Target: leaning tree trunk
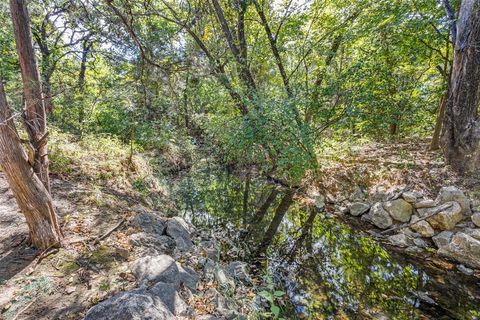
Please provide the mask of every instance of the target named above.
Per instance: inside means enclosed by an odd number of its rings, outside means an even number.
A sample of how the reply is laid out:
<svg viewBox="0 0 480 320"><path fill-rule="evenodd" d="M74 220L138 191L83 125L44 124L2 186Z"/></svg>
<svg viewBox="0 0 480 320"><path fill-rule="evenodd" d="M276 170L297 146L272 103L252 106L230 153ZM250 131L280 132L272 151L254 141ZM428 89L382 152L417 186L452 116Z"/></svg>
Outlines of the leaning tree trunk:
<svg viewBox="0 0 480 320"><path fill-rule="evenodd" d="M16 130L12 115L9 109L2 83L0 78L0 166L2 167L20 209L24 214L29 228L32 245L41 249L45 249L59 244L62 236L54 209L52 199L42 182L32 170L22 146Z"/></svg>
<svg viewBox="0 0 480 320"><path fill-rule="evenodd" d="M48 163L47 140L46 115L40 77L33 48L29 14L27 9L25 0L10 0L10 8L13 25L14 36L21 70L23 86L23 91L25 103L25 109L24 120L27 133L28 133L31 146L34 152L33 163L33 169L48 191L50 191L50 187Z"/></svg>
<svg viewBox="0 0 480 320"><path fill-rule="evenodd" d="M463 0L461 5L457 22L457 32L455 46L453 69L450 81L449 96L445 115L443 137L444 150L447 161L453 168L461 173L477 172L480 168L480 122L478 116L478 110L480 98L480 0Z"/></svg>

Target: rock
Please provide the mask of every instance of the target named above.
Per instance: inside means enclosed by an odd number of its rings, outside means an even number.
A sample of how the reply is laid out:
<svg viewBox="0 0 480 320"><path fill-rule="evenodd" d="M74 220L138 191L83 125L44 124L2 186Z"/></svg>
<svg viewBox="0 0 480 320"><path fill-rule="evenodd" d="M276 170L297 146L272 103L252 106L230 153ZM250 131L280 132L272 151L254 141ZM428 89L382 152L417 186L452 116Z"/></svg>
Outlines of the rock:
<svg viewBox="0 0 480 320"><path fill-rule="evenodd" d="M136 248L147 248L152 250L139 250L146 255L156 255L165 253L169 254L173 253L176 245L174 240L170 237L165 235L161 235L143 232L132 234L129 238L129 243Z"/></svg>
<svg viewBox="0 0 480 320"><path fill-rule="evenodd" d="M424 240L420 238L417 238L413 239L413 242L417 247L422 248L426 248L428 246L425 240Z"/></svg>
<svg viewBox="0 0 480 320"><path fill-rule="evenodd" d="M222 318L216 317L212 315L202 315L195 318L198 320L222 320Z"/></svg>
<svg viewBox="0 0 480 320"><path fill-rule="evenodd" d="M216 242L214 241L208 240L210 241L202 241L199 246L200 249L203 250L206 256L214 261L219 261L220 257L220 249Z"/></svg>
<svg viewBox="0 0 480 320"><path fill-rule="evenodd" d="M175 261L173 258L167 255L153 256L155 257L150 256L144 257L137 260L133 263L131 268L132 272L141 283L152 282L154 283L159 282L169 283L174 284L177 289L180 283L180 277L179 270Z"/></svg>
<svg viewBox="0 0 480 320"><path fill-rule="evenodd" d="M377 186L375 192L372 194L371 199L374 202L380 202L385 201L388 199L389 195L386 189L387 188L385 188L381 186Z"/></svg>
<svg viewBox="0 0 480 320"><path fill-rule="evenodd" d="M378 202L377 203L373 205L370 211L367 215L362 215L362 219L369 221L377 227L383 229L385 229L389 227L393 224L393 221L391 217L388 212L384 210L382 203Z"/></svg>
<svg viewBox="0 0 480 320"><path fill-rule="evenodd" d="M388 239L393 246L403 247L407 247L408 245L408 238L405 234L401 233L393 235L392 235L388 237Z"/></svg>
<svg viewBox="0 0 480 320"><path fill-rule="evenodd" d="M480 213L474 213L471 217L472 222L478 227L480 227Z"/></svg>
<svg viewBox="0 0 480 320"><path fill-rule="evenodd" d="M350 199L352 201L360 201L365 200L366 196L366 194L359 186L355 186L355 189L353 193L351 194Z"/></svg>
<svg viewBox="0 0 480 320"><path fill-rule="evenodd" d="M413 204L413 203L417 202L417 199L421 197L421 196L422 195L417 192L411 191L407 191L402 193L402 198L406 201Z"/></svg>
<svg viewBox="0 0 480 320"><path fill-rule="evenodd" d="M191 228L182 218L178 217L174 217L167 220L166 234L174 239L178 249L182 251L187 251L192 248L193 244L190 235Z"/></svg>
<svg viewBox="0 0 480 320"><path fill-rule="evenodd" d="M478 228L466 228L462 231L466 234L467 234L472 237L478 240L480 240L480 229Z"/></svg>
<svg viewBox="0 0 480 320"><path fill-rule="evenodd" d="M210 302L214 307L217 312L225 318L230 319L236 319L231 317L234 316L234 311L231 304L229 300L228 300L215 289L211 288L206 291L204 295Z"/></svg>
<svg viewBox="0 0 480 320"><path fill-rule="evenodd" d="M247 270L248 265L246 263L239 261L235 261L231 263L226 267L226 271L229 276L233 278L247 283L251 283L253 281L252 280Z"/></svg>
<svg viewBox="0 0 480 320"><path fill-rule="evenodd" d="M424 250L424 249L419 247L415 245L414 246L410 246L407 248L405 250L406 253L414 254L418 254L423 252Z"/></svg>
<svg viewBox="0 0 480 320"><path fill-rule="evenodd" d="M453 232L449 231L444 231L432 237L432 239L435 244L438 248L448 245L453 235Z"/></svg>
<svg viewBox="0 0 480 320"><path fill-rule="evenodd" d="M151 295L143 289L137 289L131 291L120 293L111 298L100 303L92 307L87 313L84 319L87 320L109 320L113 319L120 320L142 320L146 319L153 320L174 320L176 318L160 298Z"/></svg>
<svg viewBox="0 0 480 320"><path fill-rule="evenodd" d="M471 276L469 275L473 275L474 271L474 270L471 269L464 266L465 265L460 264L458 266L457 264L457 269L461 272L465 274Z"/></svg>
<svg viewBox="0 0 480 320"><path fill-rule="evenodd" d="M437 253L441 256L447 257L455 260L474 268L480 268L480 241L462 232L457 232L459 233L454 234L450 242L445 246L439 248Z"/></svg>
<svg viewBox="0 0 480 320"><path fill-rule="evenodd" d="M143 229L144 232L160 235L164 233L166 227L164 219L152 213L142 212L137 215L133 221L133 225Z"/></svg>
<svg viewBox="0 0 480 320"><path fill-rule="evenodd" d="M175 287L172 283L168 283L159 282L147 291L153 296L160 298L164 304L168 307L169 311L176 316L187 316L190 310L188 306L181 298L177 292Z"/></svg>
<svg viewBox="0 0 480 320"><path fill-rule="evenodd" d="M432 237L434 234L434 230L430 224L427 221L423 220L411 225L412 229L417 232L423 237ZM411 220L410 222L413 223L419 220L420 219L417 215L412 215Z"/></svg>
<svg viewBox="0 0 480 320"><path fill-rule="evenodd" d="M215 278L219 286L220 287L227 290L232 290L235 288L235 284L232 278L230 278L222 268L218 267L215 271Z"/></svg>
<svg viewBox="0 0 480 320"><path fill-rule="evenodd" d="M311 195L313 202L314 206L319 210L323 210L325 207L325 200L326 200L325 196L324 196L316 191L314 193L313 191Z"/></svg>
<svg viewBox="0 0 480 320"><path fill-rule="evenodd" d="M180 282L184 284L184 286L195 292L196 292L197 282L198 284L199 278L197 272L193 269L187 266L183 266L179 263L177 261L177 266L179 270L180 278Z"/></svg>
<svg viewBox="0 0 480 320"><path fill-rule="evenodd" d="M370 209L370 205L366 203L362 202L355 202L349 205L349 211L351 215L355 216L359 216L363 214L369 210Z"/></svg>
<svg viewBox="0 0 480 320"><path fill-rule="evenodd" d="M431 210L441 211L431 217L427 219L427 220L434 229L443 230L450 230L454 228L456 224L462 220L463 216L461 212L462 210L460 206L457 202L446 202L440 206L428 209L424 216L429 215Z"/></svg>
<svg viewBox="0 0 480 320"><path fill-rule="evenodd" d="M466 197L462 191L454 186L449 186L441 188L437 197L436 202L439 204L443 204L449 202L455 201L460 205L461 209L461 213L464 215L471 216L470 200Z"/></svg>
<svg viewBox="0 0 480 320"><path fill-rule="evenodd" d="M406 201L402 199L395 199L397 200L388 201L383 204L384 209L389 213L392 218L398 221L403 222L407 222L409 221L412 214L412 208L411 204Z"/></svg>
<svg viewBox="0 0 480 320"><path fill-rule="evenodd" d="M421 201L415 203L414 206L417 209L426 208L430 208L435 206L436 204L437 203L433 200L429 199Z"/></svg>

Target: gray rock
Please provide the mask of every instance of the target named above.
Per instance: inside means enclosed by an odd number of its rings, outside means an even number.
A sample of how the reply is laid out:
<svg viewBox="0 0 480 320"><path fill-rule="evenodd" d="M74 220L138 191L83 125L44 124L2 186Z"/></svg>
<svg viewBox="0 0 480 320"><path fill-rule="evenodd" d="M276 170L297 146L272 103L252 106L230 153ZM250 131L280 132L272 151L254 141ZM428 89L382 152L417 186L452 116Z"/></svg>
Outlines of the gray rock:
<svg viewBox="0 0 480 320"><path fill-rule="evenodd" d="M411 204L406 201L402 199L395 199L397 200L388 201L383 204L384 209L389 213L392 218L398 221L403 222L407 222L409 221L412 214L412 208Z"/></svg>
<svg viewBox="0 0 480 320"><path fill-rule="evenodd" d="M415 245L414 246L410 246L407 248L405 250L406 253L414 254L418 254L424 252L424 249L419 247Z"/></svg>
<svg viewBox="0 0 480 320"><path fill-rule="evenodd" d="M480 240L480 229L478 228L466 228L462 231L465 233L474 238L478 240Z"/></svg>
<svg viewBox="0 0 480 320"><path fill-rule="evenodd" d="M427 221L423 220L411 225L412 229L417 232L423 237L432 237L434 234L434 230L430 224ZM411 223L413 223L419 220L420 219L417 215L412 215L411 219Z"/></svg>
<svg viewBox="0 0 480 320"><path fill-rule="evenodd" d="M422 248L426 248L428 246L426 241L420 238L415 238L414 240L413 238L413 243L418 247Z"/></svg>
<svg viewBox="0 0 480 320"><path fill-rule="evenodd" d="M176 316L187 316L190 312L188 305L183 301L176 290L174 284L168 283L159 282L147 291L154 297L157 297L161 299L163 303L167 306L170 312Z"/></svg>
<svg viewBox="0 0 480 320"><path fill-rule="evenodd" d="M222 268L218 267L215 271L215 279L220 287L226 290L232 290L235 288L235 284L232 278L229 276L227 274Z"/></svg>
<svg viewBox="0 0 480 320"><path fill-rule="evenodd" d="M253 281L252 280L247 270L248 265L246 263L239 261L233 261L235 262L231 262L226 268L226 271L228 275L234 279L236 279L247 283L251 283Z"/></svg>
<svg viewBox="0 0 480 320"><path fill-rule="evenodd" d="M154 283L159 282L169 283L173 284L178 289L180 282L180 277L179 270L175 261L173 258L167 255L153 256L155 257L150 256L144 257L137 260L133 263L131 268L132 272L141 283L152 282Z"/></svg>
<svg viewBox="0 0 480 320"><path fill-rule="evenodd" d="M461 214L469 216L471 215L470 201L464 194L461 190L454 186L447 186L449 187L444 187L440 190L436 200L437 204L442 204L453 201L457 202L461 208Z"/></svg>
<svg viewBox="0 0 480 320"><path fill-rule="evenodd" d="M211 240L207 241L202 241L199 246L200 249L203 250L206 256L214 261L219 261L220 257L220 249L216 242Z"/></svg>
<svg viewBox="0 0 480 320"><path fill-rule="evenodd" d="M480 227L480 213L474 213L471 217L472 222L478 227Z"/></svg>
<svg viewBox="0 0 480 320"><path fill-rule="evenodd" d="M436 246L439 248L446 246L450 241L453 235L453 232L449 231L444 231L432 237L432 239Z"/></svg>
<svg viewBox="0 0 480 320"><path fill-rule="evenodd" d="M180 278L180 282L184 284L184 286L195 292L196 292L197 282L198 284L199 278L197 272L193 269L187 266L183 266L179 263L177 261L177 266L179 270Z"/></svg>
<svg viewBox="0 0 480 320"><path fill-rule="evenodd" d="M460 264L458 266L457 264L457 269L461 272L467 275L473 275L474 271L474 270L471 269L464 266L465 265Z"/></svg>
<svg viewBox="0 0 480 320"><path fill-rule="evenodd" d="M423 200L415 203L414 206L414 207L418 209L425 208L430 208L435 206L436 204L437 203L433 200L429 199L425 200Z"/></svg>
<svg viewBox="0 0 480 320"><path fill-rule="evenodd" d="M160 298L151 295L143 289L137 289L131 291L120 293L111 298L100 303L92 307L87 313L84 319L87 320L109 320L113 319L120 320L173 320L176 318L165 304Z"/></svg>
<svg viewBox="0 0 480 320"><path fill-rule="evenodd" d="M153 255L160 254L164 253L169 254L173 253L175 246L175 241L171 238L165 235L159 235L155 233L140 232L133 234L129 237L129 243L136 248L148 248L153 250L140 250L143 252L153 253Z"/></svg>
<svg viewBox="0 0 480 320"><path fill-rule="evenodd" d="M353 193L351 194L350 199L352 201L361 201L366 199L366 194L359 186L355 186L355 189Z"/></svg>
<svg viewBox="0 0 480 320"><path fill-rule="evenodd" d="M389 195L387 191L384 187L378 186L377 185L375 192L372 194L371 199L374 202L380 202L385 201L388 199Z"/></svg>
<svg viewBox="0 0 480 320"><path fill-rule="evenodd" d="M429 210L441 210L438 213L427 219L427 220L434 229L441 230L450 230L454 228L456 224L462 220L463 216L461 212L462 210L460 206L457 202L451 201L453 202L447 202L438 207L435 207L427 210L426 215L430 215Z"/></svg>
<svg viewBox="0 0 480 320"><path fill-rule="evenodd" d="M166 234L174 239L178 249L182 251L187 251L191 249L193 245L190 235L191 228L182 218L178 217L174 217L167 220Z"/></svg>
<svg viewBox="0 0 480 320"><path fill-rule="evenodd" d="M363 215L362 218L364 218L369 221L377 227L383 229L385 229L389 227L393 224L393 221L391 217L388 212L384 210L382 203L378 202L378 203L374 204L371 209L369 213L367 215Z"/></svg>
<svg viewBox="0 0 480 320"><path fill-rule="evenodd" d="M454 234L450 242L445 246L438 248L438 255L446 257L458 261L467 265L474 268L480 268L480 241L462 232L457 232L459 233Z"/></svg>
<svg viewBox="0 0 480 320"><path fill-rule="evenodd" d="M349 210L351 215L355 216L359 216L363 214L369 210L370 209L370 205L366 203L362 202L353 202L353 203L349 205Z"/></svg>
<svg viewBox="0 0 480 320"><path fill-rule="evenodd" d="M422 195L417 192L411 191L407 191L402 193L402 198L406 201L413 204L413 203L417 202L417 198L418 200L421 196Z"/></svg>
<svg viewBox="0 0 480 320"><path fill-rule="evenodd" d="M135 217L133 221L133 225L142 229L146 232L156 234L161 236L164 232L166 227L164 219L152 213L142 212Z"/></svg>
<svg viewBox="0 0 480 320"><path fill-rule="evenodd" d="M388 237L388 239L393 246L403 247L407 247L409 245L408 242L408 238L405 234L401 233L393 235L392 235Z"/></svg>

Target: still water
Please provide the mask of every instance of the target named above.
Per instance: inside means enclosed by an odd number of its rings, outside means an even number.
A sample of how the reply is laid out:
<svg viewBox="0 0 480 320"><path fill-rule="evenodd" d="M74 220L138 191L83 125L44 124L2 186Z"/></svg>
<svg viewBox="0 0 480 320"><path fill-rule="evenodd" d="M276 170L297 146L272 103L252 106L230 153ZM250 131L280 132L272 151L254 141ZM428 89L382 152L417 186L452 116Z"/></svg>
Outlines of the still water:
<svg viewBox="0 0 480 320"><path fill-rule="evenodd" d="M433 267L423 259L408 257L390 250L352 227L333 218L326 218L324 213L316 211L300 200L286 201L285 191L261 178L244 175L236 175L217 168L190 172L175 180L171 192L177 196L177 206L186 219L199 226L226 230L225 250L230 258L260 263L260 269L272 275L276 284L288 293L289 301L288 307L284 307L284 318L294 319L480 319L480 284L478 278ZM283 216L278 212L283 203L287 210ZM272 222L276 220L280 222L277 229Z"/></svg>

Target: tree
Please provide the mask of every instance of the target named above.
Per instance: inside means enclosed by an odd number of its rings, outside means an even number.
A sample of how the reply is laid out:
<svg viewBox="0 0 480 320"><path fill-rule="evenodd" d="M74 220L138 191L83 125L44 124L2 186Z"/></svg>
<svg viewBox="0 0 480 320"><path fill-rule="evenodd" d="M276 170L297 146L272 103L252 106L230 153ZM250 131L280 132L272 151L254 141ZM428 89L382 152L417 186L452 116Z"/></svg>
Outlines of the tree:
<svg viewBox="0 0 480 320"><path fill-rule="evenodd" d="M444 151L447 162L456 170L462 173L474 172L480 169L480 120L478 116L478 109L480 101L480 50L477 45L480 41L480 0L464 0L461 5L457 22L457 30L453 65L448 98L444 123L443 139Z"/></svg>
<svg viewBox="0 0 480 320"><path fill-rule="evenodd" d="M29 135L30 158L23 148L14 123L14 117L9 108L2 83L0 87L0 164L4 171L11 189L21 210L24 214L30 231L30 238L33 245L41 249L45 249L52 246L59 245L62 235L49 191L46 119L40 79L35 58L29 24L29 16L24 0L10 0L10 6L14 30L14 36L19 57L24 89L23 91L25 107L24 114L24 122L26 130Z"/></svg>

